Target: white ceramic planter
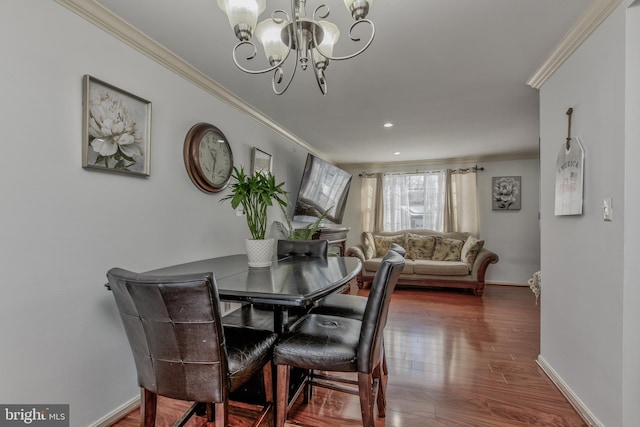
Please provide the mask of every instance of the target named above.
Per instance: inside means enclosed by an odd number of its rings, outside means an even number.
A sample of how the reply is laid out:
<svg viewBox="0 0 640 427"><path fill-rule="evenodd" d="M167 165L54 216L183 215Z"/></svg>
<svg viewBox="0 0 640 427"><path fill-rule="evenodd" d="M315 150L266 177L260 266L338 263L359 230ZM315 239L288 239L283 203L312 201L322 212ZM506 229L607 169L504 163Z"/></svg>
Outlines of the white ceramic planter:
<svg viewBox="0 0 640 427"><path fill-rule="evenodd" d="M275 239L270 238L268 239L258 240L250 239L246 239L246 245L248 261L248 265L251 267L266 267L271 266L273 257Z"/></svg>

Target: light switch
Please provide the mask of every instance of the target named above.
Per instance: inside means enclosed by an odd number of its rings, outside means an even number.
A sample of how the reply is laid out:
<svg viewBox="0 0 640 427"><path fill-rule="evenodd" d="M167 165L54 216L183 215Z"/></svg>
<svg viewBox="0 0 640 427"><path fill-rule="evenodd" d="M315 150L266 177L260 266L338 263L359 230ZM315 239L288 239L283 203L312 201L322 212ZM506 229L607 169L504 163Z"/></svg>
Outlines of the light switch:
<svg viewBox="0 0 640 427"><path fill-rule="evenodd" d="M612 199L610 198L605 198L603 202L603 217L604 221L612 221Z"/></svg>

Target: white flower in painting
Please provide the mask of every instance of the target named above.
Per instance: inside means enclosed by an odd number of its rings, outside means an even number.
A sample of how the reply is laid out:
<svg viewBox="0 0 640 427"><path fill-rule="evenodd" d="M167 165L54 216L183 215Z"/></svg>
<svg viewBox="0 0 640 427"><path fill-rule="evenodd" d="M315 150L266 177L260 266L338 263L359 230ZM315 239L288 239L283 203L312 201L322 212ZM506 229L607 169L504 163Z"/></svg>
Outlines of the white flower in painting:
<svg viewBox="0 0 640 427"><path fill-rule="evenodd" d="M134 164L143 154L141 139L137 131L136 123L130 116L128 109L119 99L115 99L107 92L101 92L92 98L89 113L89 135L92 149L99 155L95 164L103 163L107 167L112 167L116 169L127 169ZM115 164L109 165L112 160Z"/></svg>
<svg viewBox="0 0 640 427"><path fill-rule="evenodd" d="M493 197L499 208L504 209L508 209L516 202L519 191L519 183L514 177L502 177L496 181L493 190Z"/></svg>

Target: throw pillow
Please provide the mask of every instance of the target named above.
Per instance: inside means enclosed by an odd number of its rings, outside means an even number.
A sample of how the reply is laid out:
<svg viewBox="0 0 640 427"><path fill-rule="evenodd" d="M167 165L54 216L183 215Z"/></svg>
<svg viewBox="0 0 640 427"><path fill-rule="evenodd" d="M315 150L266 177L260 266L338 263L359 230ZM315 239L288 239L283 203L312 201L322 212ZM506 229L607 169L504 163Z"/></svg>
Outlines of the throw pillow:
<svg viewBox="0 0 640 427"><path fill-rule="evenodd" d="M427 236L408 233L406 246L407 252L407 258L412 259L423 259L427 260L432 258L436 242L435 236Z"/></svg>
<svg viewBox="0 0 640 427"><path fill-rule="evenodd" d="M376 253L376 257L383 257L386 253L391 243L396 243L404 247L404 243L405 237L403 233L399 235L391 236L382 236L374 235L373 238L375 243Z"/></svg>
<svg viewBox="0 0 640 427"><path fill-rule="evenodd" d="M478 253L482 248L484 244L484 240L479 240L472 236L469 236L463 246L461 252L461 260L467 263L470 272L475 260Z"/></svg>
<svg viewBox="0 0 640 427"><path fill-rule="evenodd" d="M375 243L372 234L369 232L362 232L361 238L365 259L369 259L373 258L376 254L375 249Z"/></svg>
<svg viewBox="0 0 640 427"><path fill-rule="evenodd" d="M440 261L461 261L461 251L465 241L460 240L437 236L433 255L432 259Z"/></svg>

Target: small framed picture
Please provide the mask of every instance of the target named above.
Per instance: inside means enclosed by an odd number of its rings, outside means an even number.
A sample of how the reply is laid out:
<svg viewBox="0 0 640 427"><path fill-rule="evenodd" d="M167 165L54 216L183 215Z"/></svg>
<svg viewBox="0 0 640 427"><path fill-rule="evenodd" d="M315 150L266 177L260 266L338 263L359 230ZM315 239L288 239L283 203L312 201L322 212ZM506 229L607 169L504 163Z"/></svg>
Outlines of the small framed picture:
<svg viewBox="0 0 640 427"><path fill-rule="evenodd" d="M521 176L506 176L504 177L492 177L492 210L521 210Z"/></svg>
<svg viewBox="0 0 640 427"><path fill-rule="evenodd" d="M255 147L254 146L252 154L252 170L254 174L258 172L265 173L271 173L272 163L272 156L269 154Z"/></svg>
<svg viewBox="0 0 640 427"><path fill-rule="evenodd" d="M128 174L149 176L150 153L151 102L88 75L83 77L83 125L82 148L82 168L98 169Z"/></svg>

